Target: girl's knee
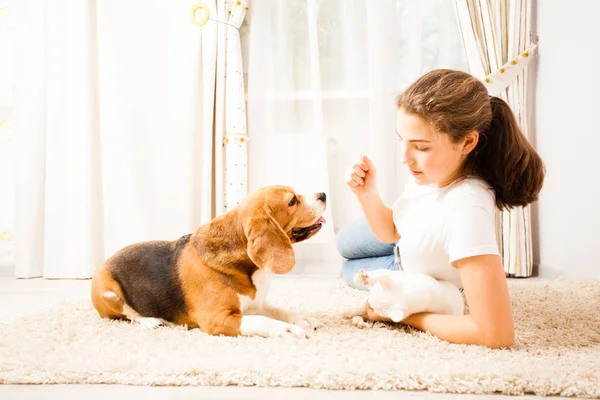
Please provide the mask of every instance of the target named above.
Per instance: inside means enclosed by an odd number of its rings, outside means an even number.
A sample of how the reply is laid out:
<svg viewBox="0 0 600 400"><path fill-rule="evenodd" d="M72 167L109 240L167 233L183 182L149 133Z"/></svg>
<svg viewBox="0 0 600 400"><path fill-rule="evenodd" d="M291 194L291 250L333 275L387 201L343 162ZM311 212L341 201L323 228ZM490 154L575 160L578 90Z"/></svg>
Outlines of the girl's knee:
<svg viewBox="0 0 600 400"><path fill-rule="evenodd" d="M351 243L351 235L349 235L347 229L341 229L338 233L336 239L336 246L337 250L341 256L348 259L352 257L352 253L353 243Z"/></svg>
<svg viewBox="0 0 600 400"><path fill-rule="evenodd" d="M356 250L362 245L364 245L366 235L370 232L367 224L364 218L359 219L351 222L342 228L336 235L336 247L341 256L348 259L360 257L360 253Z"/></svg>

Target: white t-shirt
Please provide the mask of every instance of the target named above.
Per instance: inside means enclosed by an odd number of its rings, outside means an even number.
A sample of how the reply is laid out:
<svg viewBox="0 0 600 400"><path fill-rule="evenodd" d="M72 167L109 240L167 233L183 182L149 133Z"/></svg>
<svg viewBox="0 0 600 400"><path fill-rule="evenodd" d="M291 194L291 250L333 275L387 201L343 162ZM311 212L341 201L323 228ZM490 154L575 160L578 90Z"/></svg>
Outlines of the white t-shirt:
<svg viewBox="0 0 600 400"><path fill-rule="evenodd" d="M499 255L495 226L496 212L494 193L484 181L474 177L469 177L455 182L442 188L416 184L413 179L407 184L403 193L392 207L394 224L400 236L398 246L402 268L406 271L423 273L437 279L452 282L459 288L463 288L459 271L450 264L454 261L471 256L492 254Z"/></svg>

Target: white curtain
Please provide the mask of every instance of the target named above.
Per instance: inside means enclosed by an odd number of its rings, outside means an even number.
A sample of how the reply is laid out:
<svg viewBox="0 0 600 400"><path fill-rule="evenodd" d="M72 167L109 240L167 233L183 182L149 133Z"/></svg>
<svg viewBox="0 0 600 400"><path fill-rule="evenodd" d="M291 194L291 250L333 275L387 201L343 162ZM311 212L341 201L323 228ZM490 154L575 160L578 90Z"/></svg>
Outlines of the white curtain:
<svg viewBox="0 0 600 400"><path fill-rule="evenodd" d="M14 24L11 9L12 0L0 0L0 275L11 275L14 263L14 248L13 244L14 218L13 180L12 175L13 144L12 117L12 90L13 72L12 57Z"/></svg>
<svg viewBox="0 0 600 400"><path fill-rule="evenodd" d="M491 95L500 96L510 105L516 116L524 135L528 138L528 81L527 66L535 47L531 42L531 0L455 0L457 15L471 72L486 84ZM532 275L533 260L530 206L515 208L509 211L498 212L497 225L497 235L504 264L505 273L510 276L527 277Z"/></svg>
<svg viewBox="0 0 600 400"><path fill-rule="evenodd" d="M248 9L248 1L224 1L225 10L228 14L227 23L219 26L222 32L218 37L226 39L226 52L225 57L219 57L225 61L225 88L224 92L225 136L223 140L224 152L217 153L217 159L224 167L217 170L217 182L221 183L222 187L217 189L217 203L224 206L216 212L223 213L235 207L248 194L247 125L245 90L240 29L245 21L246 10ZM223 153L224 163L220 162L219 157ZM218 175L223 171L224 179ZM223 192L223 199L219 196ZM219 75L216 79L222 79ZM218 93L223 93L219 89ZM220 143L219 138L216 143Z"/></svg>
<svg viewBox="0 0 600 400"><path fill-rule="evenodd" d="M328 198L327 223L324 229L312 239L296 246L298 262L294 274L339 276L342 261L335 251L334 234L339 229L362 214L359 204L344 183L344 171L363 152L371 156L378 167L380 191L385 202L391 205L400 192L406 179L404 169L398 158L398 142L395 130L395 95L425 72L437 68L468 69L452 2L445 0L326 0L263 0L250 3L250 22L248 46L249 189L268 184L288 184L303 192L326 191Z"/></svg>
<svg viewBox="0 0 600 400"><path fill-rule="evenodd" d="M194 230L199 224L207 222L217 213L215 184L214 141L224 123L224 110L215 118L215 90L224 90L224 84L217 81L217 70L224 67L225 46L219 47L218 24L211 22L200 28L192 24L189 17L194 1L142 0L19 0L14 3L16 48L14 93L15 181L15 272L17 277L88 278L104 259L125 245L146 240L173 240ZM222 1L205 1L214 20L226 12Z"/></svg>
<svg viewBox="0 0 600 400"><path fill-rule="evenodd" d="M216 70L205 73L203 79L212 81L214 73L216 79L214 112L215 148L215 206L215 215L222 214L235 207L248 194L247 141L247 131L244 70L243 65L241 35L240 31L244 23L248 4L247 0L217 0L215 10L202 1L195 3L191 11L191 22L201 28L212 24L218 31L215 44L217 49Z"/></svg>

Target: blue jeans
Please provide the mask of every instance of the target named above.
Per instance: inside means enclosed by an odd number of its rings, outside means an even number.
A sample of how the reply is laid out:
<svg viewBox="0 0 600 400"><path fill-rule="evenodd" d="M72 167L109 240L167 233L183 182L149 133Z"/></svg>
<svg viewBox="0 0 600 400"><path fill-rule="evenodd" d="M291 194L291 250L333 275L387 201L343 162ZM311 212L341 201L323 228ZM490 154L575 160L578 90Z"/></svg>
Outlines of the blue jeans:
<svg viewBox="0 0 600 400"><path fill-rule="evenodd" d="M346 283L351 287L363 290L369 289L361 285L356 285L353 280L354 275L361 269L368 271L379 269L399 270L394 253L395 243L388 244L380 242L371 231L364 217L362 218L352 222L343 228L338 232L336 242L338 251L343 257L347 259L344 263L342 270L342 276Z"/></svg>

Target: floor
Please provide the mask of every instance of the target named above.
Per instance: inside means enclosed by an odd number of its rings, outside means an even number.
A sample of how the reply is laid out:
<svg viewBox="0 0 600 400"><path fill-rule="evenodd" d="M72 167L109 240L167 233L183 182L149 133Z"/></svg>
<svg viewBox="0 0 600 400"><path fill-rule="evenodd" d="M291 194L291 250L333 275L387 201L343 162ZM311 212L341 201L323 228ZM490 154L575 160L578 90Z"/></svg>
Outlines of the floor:
<svg viewBox="0 0 600 400"><path fill-rule="evenodd" d="M341 391L329 391L300 388L219 387L154 387L107 385L0 385L0 399L6 400L19 399L77 399L84 398L88 400L111 398L111 400L123 398L166 399L180 400L189 399L250 399L283 398L290 400L298 400L307 398L328 400L341 399L347 400L415 398L440 400L447 399L466 399L497 398L506 396L476 396L440 394L423 392ZM89 298L91 280L55 280L33 279L17 279L0 275L0 322L7 322L15 317L35 312L51 306L63 299ZM305 278L297 277L283 277L278 279L319 279L317 278ZM535 396L512 397L511 398L532 398Z"/></svg>

